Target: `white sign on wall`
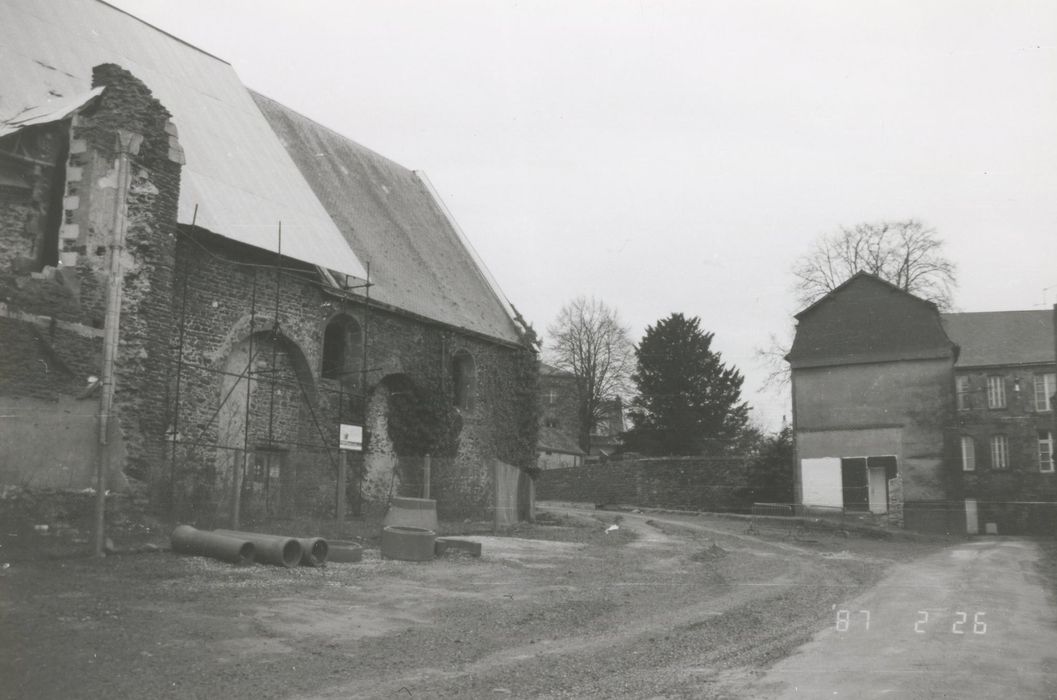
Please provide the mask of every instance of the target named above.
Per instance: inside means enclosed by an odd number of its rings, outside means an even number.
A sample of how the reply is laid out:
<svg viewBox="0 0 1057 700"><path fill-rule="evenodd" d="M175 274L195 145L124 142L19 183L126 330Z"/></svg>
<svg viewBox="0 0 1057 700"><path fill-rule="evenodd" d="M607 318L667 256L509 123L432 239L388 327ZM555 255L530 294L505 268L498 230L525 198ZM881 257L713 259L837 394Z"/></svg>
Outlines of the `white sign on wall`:
<svg viewBox="0 0 1057 700"><path fill-rule="evenodd" d="M339 435L339 449L354 451L362 451L362 436L363 430L362 426L347 424L340 424Z"/></svg>

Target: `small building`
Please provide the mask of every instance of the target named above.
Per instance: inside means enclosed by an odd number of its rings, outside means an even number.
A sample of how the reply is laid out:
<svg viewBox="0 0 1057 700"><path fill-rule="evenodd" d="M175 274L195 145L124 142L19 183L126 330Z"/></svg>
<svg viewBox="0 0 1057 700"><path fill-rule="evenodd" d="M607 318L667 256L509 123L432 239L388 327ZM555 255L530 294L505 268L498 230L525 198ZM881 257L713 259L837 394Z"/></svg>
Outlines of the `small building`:
<svg viewBox="0 0 1057 700"><path fill-rule="evenodd" d="M622 449L621 435L628 430L626 410L623 401L619 396L603 401L600 407L600 416L590 434L590 450L589 459L605 460L617 453Z"/></svg>
<svg viewBox="0 0 1057 700"><path fill-rule="evenodd" d="M808 507L875 514L907 528L951 532L1000 532L1051 531L1057 522L1057 487L1053 461L1055 375L1057 371L1053 311L1030 311L941 314L935 305L862 271L798 314L795 340L787 358L791 367L796 463L796 502Z"/></svg>
<svg viewBox="0 0 1057 700"><path fill-rule="evenodd" d="M581 424L575 374L541 362L539 372L539 411L540 429L537 451L537 465L542 469L548 469L581 465L585 454L579 443L580 428Z"/></svg>
<svg viewBox="0 0 1057 700"><path fill-rule="evenodd" d="M537 466L541 470L583 466L585 453L571 436L556 428L541 427L539 432Z"/></svg>
<svg viewBox="0 0 1057 700"><path fill-rule="evenodd" d="M859 273L798 314L795 340L787 358L791 367L794 430L796 442L796 498L801 504L879 514L892 513L897 520L904 509L944 500L949 490L943 457L944 436L953 400L952 372L958 349L945 333L936 307L871 274Z"/></svg>

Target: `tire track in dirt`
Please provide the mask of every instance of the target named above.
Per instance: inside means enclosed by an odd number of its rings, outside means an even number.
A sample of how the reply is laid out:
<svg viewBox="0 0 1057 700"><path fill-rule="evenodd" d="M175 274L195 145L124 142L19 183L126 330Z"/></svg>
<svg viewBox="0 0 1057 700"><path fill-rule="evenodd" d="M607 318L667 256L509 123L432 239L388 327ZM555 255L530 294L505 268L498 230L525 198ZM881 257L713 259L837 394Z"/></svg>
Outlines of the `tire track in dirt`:
<svg viewBox="0 0 1057 700"><path fill-rule="evenodd" d="M618 624L601 624L593 631L513 646L484 655L455 669L428 667L394 675L357 678L356 682L332 687L313 697L382 697L413 689L432 696L467 696L467 680L485 695L493 694L485 686L504 685L504 679L514 670L519 675L536 672L575 678L581 668L602 668L618 658L637 654L637 649L657 647L657 638L693 636L701 630L738 626L740 618L746 618L744 625L752 626L763 608L779 610L786 604L780 599L800 582L811 579L806 561L815 558L815 551L674 519L621 513L620 526L632 530L639 537L620 552L640 580L609 581L607 587L664 585L653 574L660 572L688 573L689 556L707 540L713 544L717 537L746 545L740 555L768 554L768 580L735 585L707 600L673 606L663 597L654 605L642 604L631 610L621 609ZM801 619L762 637L755 636L751 642L718 644L708 652L694 656L690 672L683 663L672 666L672 658L663 662L665 682L687 678L699 683L703 668L723 665L750 653L755 657L768 656L804 636ZM692 599L692 580L684 575L685 580L674 584L686 588L679 596ZM549 508L566 516L583 517L584 510ZM617 665L638 664L634 658ZM617 690L609 687L605 694L612 694ZM773 556L776 549L783 556ZM652 575L640 576L646 570Z"/></svg>

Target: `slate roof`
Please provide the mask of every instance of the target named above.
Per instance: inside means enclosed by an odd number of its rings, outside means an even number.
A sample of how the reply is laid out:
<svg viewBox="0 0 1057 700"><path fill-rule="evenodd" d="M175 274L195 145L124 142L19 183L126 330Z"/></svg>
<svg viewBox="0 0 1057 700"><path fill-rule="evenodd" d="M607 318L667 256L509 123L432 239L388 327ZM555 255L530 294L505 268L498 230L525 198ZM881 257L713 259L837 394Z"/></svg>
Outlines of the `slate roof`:
<svg viewBox="0 0 1057 700"><path fill-rule="evenodd" d="M584 456L586 454L579 446L575 439L556 428L541 426L539 430L538 445L538 451L545 451Z"/></svg>
<svg viewBox="0 0 1057 700"><path fill-rule="evenodd" d="M1013 365L1051 364L1057 362L1055 354L1054 311L1050 310L1023 310L1019 311L948 313L942 315L942 322L951 339L960 346L960 353L955 366L959 368Z"/></svg>
<svg viewBox="0 0 1057 700"><path fill-rule="evenodd" d="M283 255L360 279L366 276L364 261L370 261L373 299L424 317L510 343L521 343L512 308L423 175L404 168L271 100L248 91L229 64L99 0L0 0L0 134L18 128L18 120L61 119L71 102L80 103L90 95L92 67L106 62L120 65L146 84L172 115L187 162L182 169L178 221L189 225L197 207L196 225L224 237L270 251L277 249L279 225L281 221Z"/></svg>
<svg viewBox="0 0 1057 700"><path fill-rule="evenodd" d="M298 171L230 65L118 9L97 0L0 0L0 124L34 109L45 114L68 99L89 93L93 66L109 63L120 65L146 84L172 115L187 162L182 171L178 221L190 224L197 205L197 225L225 237L274 252L280 220L283 228L283 253L295 259L363 278L363 267L343 240L339 231Z"/></svg>
<svg viewBox="0 0 1057 700"><path fill-rule="evenodd" d="M519 342L519 337L505 300L422 175L408 169L266 97L253 92L254 99L305 178L360 259L370 264L371 298L452 325L511 342Z"/></svg>
<svg viewBox="0 0 1057 700"><path fill-rule="evenodd" d="M947 358L953 356L954 345L944 331L936 306L909 293L869 273L860 272L797 315L798 324L792 348L786 358L794 368L830 366L865 363Z"/></svg>
<svg viewBox="0 0 1057 700"><path fill-rule="evenodd" d="M539 374L543 376L575 377L575 374L569 371L561 369L545 363L541 362Z"/></svg>

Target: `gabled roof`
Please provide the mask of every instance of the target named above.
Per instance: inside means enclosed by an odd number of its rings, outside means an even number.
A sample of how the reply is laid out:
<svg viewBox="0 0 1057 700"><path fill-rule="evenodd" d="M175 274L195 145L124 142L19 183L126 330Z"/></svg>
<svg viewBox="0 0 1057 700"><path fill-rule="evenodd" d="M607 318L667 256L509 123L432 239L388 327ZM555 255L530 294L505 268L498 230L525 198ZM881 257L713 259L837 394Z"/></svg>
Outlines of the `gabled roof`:
<svg viewBox="0 0 1057 700"><path fill-rule="evenodd" d="M511 342L519 342L519 336L504 298L422 176L362 146L267 97L253 93L258 106L357 256L370 266L372 299L456 326Z"/></svg>
<svg viewBox="0 0 1057 700"><path fill-rule="evenodd" d="M956 348L944 331L936 306L909 293L871 274L859 272L796 316L798 323L793 345L786 358L794 369L800 368L914 360L953 358Z"/></svg>
<svg viewBox="0 0 1057 700"><path fill-rule="evenodd" d="M572 437L558 429L544 426L541 426L539 430L538 445L538 451L545 451L584 456L586 454Z"/></svg>
<svg viewBox="0 0 1057 700"><path fill-rule="evenodd" d="M932 302L925 300L878 276L860 269L845 281L798 313L793 318L799 319L810 314L830 300L842 293L848 287L859 283L864 280L887 288L893 292L901 294L916 302L936 310L936 305Z"/></svg>
<svg viewBox="0 0 1057 700"><path fill-rule="evenodd" d="M575 374L567 370L561 369L547 363L541 362L539 372L541 376L552 376L574 378Z"/></svg>
<svg viewBox="0 0 1057 700"><path fill-rule="evenodd" d="M187 162L182 170L178 222L190 224L197 210L196 224L224 237L267 250L277 250L279 222L283 230L282 253L292 258L362 278L365 270L291 160L230 65L111 6L97 0L0 0L0 124L29 114L51 114L68 99L89 93L93 66L116 63L144 82L172 115Z"/></svg>
<svg viewBox="0 0 1057 700"><path fill-rule="evenodd" d="M1055 354L1054 311L1050 310L1023 310L1019 311L948 313L942 315L943 324L949 337L960 346L961 351L955 366L959 368L1014 365L1051 364L1057 362Z"/></svg>

